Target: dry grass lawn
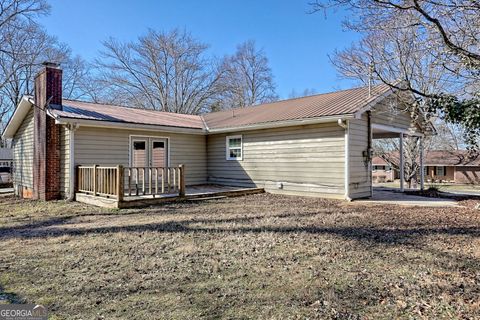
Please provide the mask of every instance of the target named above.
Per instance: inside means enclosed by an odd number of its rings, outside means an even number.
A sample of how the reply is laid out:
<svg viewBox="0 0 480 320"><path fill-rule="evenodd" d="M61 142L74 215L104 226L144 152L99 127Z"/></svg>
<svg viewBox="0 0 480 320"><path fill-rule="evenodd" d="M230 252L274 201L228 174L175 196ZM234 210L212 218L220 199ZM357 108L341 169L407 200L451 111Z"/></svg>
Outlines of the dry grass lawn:
<svg viewBox="0 0 480 320"><path fill-rule="evenodd" d="M362 205L320 199L278 196L264 194L216 201L172 204L152 208L116 211L96 208L76 203L23 201L10 198L0 198L0 300L7 302L27 302L47 305L53 319L289 319L472 319L480 317L480 211L467 208L433 209Z"/></svg>

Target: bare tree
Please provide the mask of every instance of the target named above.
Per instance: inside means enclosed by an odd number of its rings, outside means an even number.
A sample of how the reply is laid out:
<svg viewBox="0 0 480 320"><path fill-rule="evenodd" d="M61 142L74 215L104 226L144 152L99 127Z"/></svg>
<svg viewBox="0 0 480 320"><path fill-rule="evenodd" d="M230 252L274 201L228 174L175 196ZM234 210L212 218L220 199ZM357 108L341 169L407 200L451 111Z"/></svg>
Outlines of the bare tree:
<svg viewBox="0 0 480 320"><path fill-rule="evenodd" d="M50 6L48 4L45 0L0 0L0 29L8 25L15 25L15 23L21 20L27 20L31 21L37 16L46 14L50 10Z"/></svg>
<svg viewBox="0 0 480 320"><path fill-rule="evenodd" d="M26 27L29 28L34 22L34 18L48 13L50 8L45 0L0 0L0 59L12 59L12 55L18 54L18 52L14 52L9 46L9 44L18 32L22 32ZM0 69L0 89L7 83L10 81L10 77L16 72L16 68L9 67Z"/></svg>
<svg viewBox="0 0 480 320"><path fill-rule="evenodd" d="M461 58L463 63L467 66L473 66L480 67L480 47L478 47L480 22L478 18L480 11L480 3L476 0L454 0L440 1L418 0L330 0L323 1L317 0L311 3L313 11L324 10L331 7L346 6L354 10L359 20L351 19L344 24L349 28L361 32L389 28L389 24L398 18L406 15L417 18L414 25L409 21L405 21L400 27L407 29L414 28L423 29L433 41L442 46L441 51L448 51Z"/></svg>
<svg viewBox="0 0 480 320"><path fill-rule="evenodd" d="M9 64L19 52L10 50L9 43L14 38L18 32L22 32L24 27L33 24L36 17L49 13L50 8L45 0L0 0L0 90L3 90L12 81L12 77L18 72L18 68L25 66L18 64L13 65ZM0 93L0 131L3 131L6 121L7 115L10 109L11 98ZM1 146L6 142L0 141Z"/></svg>
<svg viewBox="0 0 480 320"><path fill-rule="evenodd" d="M344 24L349 29L363 33L363 38L358 44L336 54L333 62L344 76L355 77L364 81L371 75L379 81L383 82L399 90L413 93L418 103L413 107L421 109L431 115L441 117L450 123L463 126L468 143L475 147L480 137L480 115L478 111L480 78L480 47L479 42L480 18L480 3L475 0L430 1L410 0L403 1L385 0L325 0L312 3L313 11L322 10L338 6L345 6L354 12Z"/></svg>
<svg viewBox="0 0 480 320"><path fill-rule="evenodd" d="M306 88L300 93L299 93L294 89L289 93L288 97L289 99L308 96L314 95L317 93L315 89L311 88Z"/></svg>
<svg viewBox="0 0 480 320"><path fill-rule="evenodd" d="M457 125L454 125L443 120L438 118L434 120L434 124L436 129L437 134L433 136L429 137L429 145L428 143L429 150L442 150L453 151L464 150L466 147L466 141L463 139L464 135L463 128Z"/></svg>
<svg viewBox="0 0 480 320"><path fill-rule="evenodd" d="M45 0L0 0L0 59L13 58L10 56L17 54L17 52L12 52L8 45L12 38L15 38L17 33L22 31L26 26L29 27L36 22L33 21L37 17L48 13L50 8ZM0 69L0 89L9 81L11 76L17 71L13 68Z"/></svg>
<svg viewBox="0 0 480 320"><path fill-rule="evenodd" d="M100 83L118 97L123 97L121 103L136 107L172 112L195 114L206 110L217 93L217 82L220 76L218 69L206 56L207 45L195 40L189 33L176 29L170 32L159 32L152 30L134 42L123 43L111 38L103 43L104 47L100 57L96 62L98 68L101 74Z"/></svg>
<svg viewBox="0 0 480 320"><path fill-rule="evenodd" d="M414 182L418 182L420 166L419 165L420 141L419 137L409 136L404 139L404 178L409 188L412 188ZM382 139L374 141L375 154L391 165L394 170L399 171L400 169L399 143L398 139Z"/></svg>
<svg viewBox="0 0 480 320"><path fill-rule="evenodd" d="M275 92L276 85L273 80L273 75L264 51L256 48L255 42L250 40L238 46L235 55L225 57L222 65L223 73L220 84L222 95L221 108L225 109L237 107L244 107L262 103L276 101L278 97Z"/></svg>
<svg viewBox="0 0 480 320"><path fill-rule="evenodd" d="M89 70L87 63L79 57L72 58L70 50L65 44L59 43L55 37L50 36L40 27L36 24L29 21L24 21L23 24L16 24L14 33L3 41L3 48L8 54L0 53L0 69L2 73L9 75L0 88L0 128L2 131L10 116L13 112L20 101L23 95L33 95L34 86L33 88L34 77L40 70L42 62L47 61L55 62L61 64L64 71L63 92L63 97L75 99L88 97L85 87L87 83Z"/></svg>

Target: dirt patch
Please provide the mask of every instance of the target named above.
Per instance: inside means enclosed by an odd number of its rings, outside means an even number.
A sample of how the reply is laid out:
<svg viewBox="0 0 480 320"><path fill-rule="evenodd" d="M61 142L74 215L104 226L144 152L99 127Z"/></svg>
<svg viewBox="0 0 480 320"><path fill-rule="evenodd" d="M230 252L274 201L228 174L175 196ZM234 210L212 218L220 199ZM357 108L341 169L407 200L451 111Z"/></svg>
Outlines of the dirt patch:
<svg viewBox="0 0 480 320"><path fill-rule="evenodd" d="M135 319L165 318L174 319L226 318L233 319L257 318L266 319L389 319L394 318L471 319L480 317L480 211L467 208L442 208L402 207L391 205L349 205L339 201L263 194L245 197L194 203L177 203L152 208L116 211L96 208L76 203L22 201L12 198L0 199L0 274L1 300L45 303L56 319L130 318Z"/></svg>

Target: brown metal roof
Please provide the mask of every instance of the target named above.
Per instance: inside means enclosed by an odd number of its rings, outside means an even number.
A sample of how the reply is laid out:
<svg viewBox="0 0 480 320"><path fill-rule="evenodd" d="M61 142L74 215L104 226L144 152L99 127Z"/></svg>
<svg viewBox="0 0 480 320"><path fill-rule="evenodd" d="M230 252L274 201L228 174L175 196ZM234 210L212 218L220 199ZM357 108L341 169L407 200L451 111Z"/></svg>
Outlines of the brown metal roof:
<svg viewBox="0 0 480 320"><path fill-rule="evenodd" d="M468 152L464 150L453 151L443 150L436 150L432 151L425 152L424 166L480 166L480 156L470 156ZM377 156L372 159L372 163L375 165L388 165L388 163L380 157ZM398 151L390 154L391 159L396 163L398 163L399 155Z"/></svg>
<svg viewBox="0 0 480 320"><path fill-rule="evenodd" d="M206 114L203 117L209 129L232 128L258 124L282 121L295 120L350 114L357 112L370 102L389 91L391 89L386 85L378 85L373 87L369 98L368 88L364 87L351 89L328 93L299 98L285 100L249 107L232 109L223 111Z"/></svg>
<svg viewBox="0 0 480 320"><path fill-rule="evenodd" d="M372 88L370 97L367 87L363 87L316 95L279 101L250 107L233 109L206 114L202 116L190 115L124 107L105 104L100 104L64 99L62 104L63 110L50 109L55 117L126 123L166 126L194 129L205 129L205 123L211 129L226 129L268 123L292 120L299 120L349 114L355 113L380 96L388 92L390 88L385 85L377 85Z"/></svg>
<svg viewBox="0 0 480 320"><path fill-rule="evenodd" d="M86 120L107 121L111 122L128 123L153 125L177 127L195 129L204 129L203 121L201 117L197 115L191 115L132 108L103 104L91 103L64 99L62 104L63 110L50 109L55 116Z"/></svg>
<svg viewBox="0 0 480 320"><path fill-rule="evenodd" d="M456 166L480 166L480 157L476 156L470 156L467 151L462 150L458 151L430 151L426 153L425 158L425 165L433 165Z"/></svg>

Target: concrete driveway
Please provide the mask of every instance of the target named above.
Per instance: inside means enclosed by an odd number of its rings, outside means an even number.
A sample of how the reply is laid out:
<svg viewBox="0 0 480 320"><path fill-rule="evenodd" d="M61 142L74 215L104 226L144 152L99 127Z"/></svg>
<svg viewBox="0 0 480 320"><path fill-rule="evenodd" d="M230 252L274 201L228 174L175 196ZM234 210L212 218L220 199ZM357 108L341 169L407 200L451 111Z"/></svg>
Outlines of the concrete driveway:
<svg viewBox="0 0 480 320"><path fill-rule="evenodd" d="M0 195L5 194L9 194L14 192L14 189L12 188L0 188Z"/></svg>
<svg viewBox="0 0 480 320"><path fill-rule="evenodd" d="M379 188L374 188L373 197L369 199L361 199L353 201L359 203L386 204L392 204L410 206L437 207L454 207L459 206L457 202L453 199L441 198L437 198L425 197L413 195L409 195L393 189Z"/></svg>

